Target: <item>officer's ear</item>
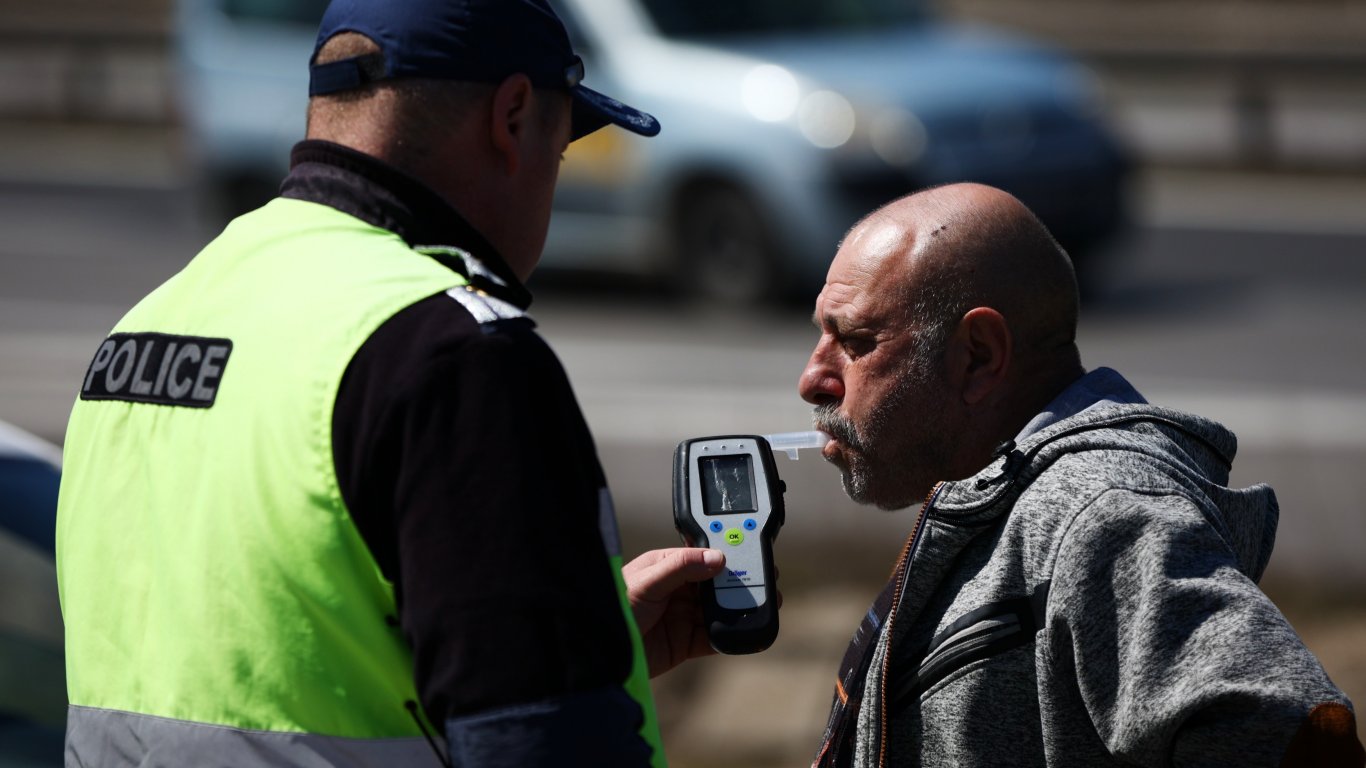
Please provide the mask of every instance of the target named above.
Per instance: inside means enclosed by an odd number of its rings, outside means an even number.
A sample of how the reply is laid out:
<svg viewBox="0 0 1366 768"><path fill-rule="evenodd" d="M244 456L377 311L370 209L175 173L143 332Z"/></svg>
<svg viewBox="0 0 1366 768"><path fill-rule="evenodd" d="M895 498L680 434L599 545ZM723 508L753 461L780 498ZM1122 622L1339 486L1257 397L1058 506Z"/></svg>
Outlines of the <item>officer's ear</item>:
<svg viewBox="0 0 1366 768"><path fill-rule="evenodd" d="M497 86L493 94L490 130L490 140L497 156L500 169L508 176L515 174L520 167L523 143L532 132L528 130L530 121L535 119L533 86L525 74L513 74Z"/></svg>
<svg viewBox="0 0 1366 768"><path fill-rule="evenodd" d="M951 336L945 357L950 381L968 406L975 405L987 399L1005 383L1012 363L1013 339L1006 319L996 310L986 307L978 307L966 312Z"/></svg>

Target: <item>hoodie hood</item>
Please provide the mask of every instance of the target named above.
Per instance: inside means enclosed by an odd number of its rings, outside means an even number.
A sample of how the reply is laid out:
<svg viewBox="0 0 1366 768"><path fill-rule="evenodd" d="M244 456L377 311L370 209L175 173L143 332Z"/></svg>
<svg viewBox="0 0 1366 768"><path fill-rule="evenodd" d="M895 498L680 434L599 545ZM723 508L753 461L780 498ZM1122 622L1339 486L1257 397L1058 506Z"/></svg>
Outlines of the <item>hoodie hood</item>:
<svg viewBox="0 0 1366 768"><path fill-rule="evenodd" d="M1023 438L1018 444L1006 443L989 466L972 478L944 484L934 502L935 513L966 523L984 522L1009 506L997 503L1031 482L1049 466L1071 454L1093 451L1134 453L1134 468L1156 466L1174 493L1180 493L1195 503L1227 542L1242 572L1256 581L1264 572L1273 548L1279 510L1274 491L1263 483L1244 489L1228 488L1229 474L1238 447L1235 435L1221 424L1199 416L1144 403L1094 406ZM1126 460L1116 457L1109 469L1122 479L1128 469Z"/></svg>

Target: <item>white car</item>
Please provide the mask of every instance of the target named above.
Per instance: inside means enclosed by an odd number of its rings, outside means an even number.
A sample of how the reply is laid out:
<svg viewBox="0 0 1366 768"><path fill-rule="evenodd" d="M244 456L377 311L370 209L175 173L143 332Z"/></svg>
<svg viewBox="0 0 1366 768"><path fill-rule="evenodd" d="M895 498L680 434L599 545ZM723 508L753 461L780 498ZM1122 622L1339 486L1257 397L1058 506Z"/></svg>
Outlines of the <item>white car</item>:
<svg viewBox="0 0 1366 768"><path fill-rule="evenodd" d="M697 3L689 0L553 0L587 66L586 84L658 116L664 131L650 140L609 128L573 144L562 172L543 266L666 277L688 291L737 304L786 295L813 297L841 235L866 211L917 188L956 181L980 181L1008 189L1034 209L1079 262L1122 227L1125 220L1124 181L1127 163L1103 120L1100 89L1093 74L1060 52L991 30L936 20L915 0L878 0ZM320 0L182 0L180 46L187 122L209 178L225 189L245 178L279 181L292 143L302 135L309 52L324 5Z"/></svg>

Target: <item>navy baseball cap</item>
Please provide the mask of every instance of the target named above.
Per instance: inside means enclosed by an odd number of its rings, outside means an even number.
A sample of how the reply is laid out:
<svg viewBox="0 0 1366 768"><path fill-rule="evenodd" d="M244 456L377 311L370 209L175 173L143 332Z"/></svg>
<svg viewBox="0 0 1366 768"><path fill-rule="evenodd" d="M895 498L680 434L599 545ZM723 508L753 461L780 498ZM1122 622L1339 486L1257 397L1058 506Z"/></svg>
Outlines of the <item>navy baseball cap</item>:
<svg viewBox="0 0 1366 768"><path fill-rule="evenodd" d="M585 65L572 49L565 26L545 0L332 0L324 14L310 65L310 96L342 92L376 81L404 78L428 78L497 83L515 73L525 74L536 87L568 90L573 98L571 141L612 123L642 136L655 136L661 128L655 117L581 85ZM314 64L318 52L332 36L347 32L362 34L374 41L382 52L323 64Z"/></svg>

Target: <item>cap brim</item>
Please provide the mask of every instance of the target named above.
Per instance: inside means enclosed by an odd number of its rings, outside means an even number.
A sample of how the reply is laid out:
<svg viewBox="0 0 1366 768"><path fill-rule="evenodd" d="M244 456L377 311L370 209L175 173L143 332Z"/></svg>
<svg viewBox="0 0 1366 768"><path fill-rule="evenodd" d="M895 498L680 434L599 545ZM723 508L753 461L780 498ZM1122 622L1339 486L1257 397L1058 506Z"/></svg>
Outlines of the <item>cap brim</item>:
<svg viewBox="0 0 1366 768"><path fill-rule="evenodd" d="M573 98L571 136L571 142L610 124L614 124L634 133L648 137L657 135L660 131L660 124L655 117L579 84L571 90Z"/></svg>

